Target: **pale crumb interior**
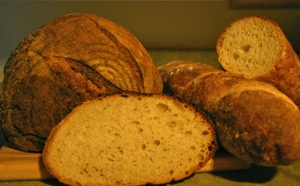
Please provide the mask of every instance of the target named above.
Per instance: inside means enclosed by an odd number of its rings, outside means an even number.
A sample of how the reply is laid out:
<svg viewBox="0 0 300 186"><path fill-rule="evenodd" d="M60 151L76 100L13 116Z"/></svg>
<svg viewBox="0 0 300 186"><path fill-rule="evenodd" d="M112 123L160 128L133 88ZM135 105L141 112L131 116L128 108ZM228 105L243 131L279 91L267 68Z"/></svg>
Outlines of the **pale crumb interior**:
<svg viewBox="0 0 300 186"><path fill-rule="evenodd" d="M225 69L236 74L241 75L245 77L250 78L256 77L264 74L270 70L275 63L277 63L282 51L282 40L277 28L271 23L267 21L256 18L249 18L235 23L227 29L222 45L219 52L219 59Z"/></svg>
<svg viewBox="0 0 300 186"><path fill-rule="evenodd" d="M79 180L83 183L101 183L110 184L121 183L125 184L132 183L136 180L140 180L151 183L156 180L170 180L175 176L186 174L188 170L198 165L200 161L207 157L211 153L209 150L211 144L212 134L205 118L196 117L194 113L183 107L178 106L170 101L165 101L158 99L144 99L140 100L131 98L116 98L114 99L104 100L100 103L94 102L84 107L84 109L78 109L76 114L69 118L68 123L61 128L53 142L49 156L58 174L73 180Z"/></svg>

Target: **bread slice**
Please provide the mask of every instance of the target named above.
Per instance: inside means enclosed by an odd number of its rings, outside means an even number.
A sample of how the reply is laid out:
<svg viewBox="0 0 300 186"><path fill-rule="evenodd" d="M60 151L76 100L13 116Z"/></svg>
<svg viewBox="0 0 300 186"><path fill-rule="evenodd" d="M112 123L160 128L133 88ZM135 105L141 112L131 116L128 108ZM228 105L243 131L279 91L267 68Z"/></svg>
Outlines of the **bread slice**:
<svg viewBox="0 0 300 186"><path fill-rule="evenodd" d="M300 61L298 56L287 39L279 26L275 21L265 17L255 16L246 16L234 21L228 25L218 39L216 48L220 62L225 70L239 76L247 78L252 78L270 83L288 96L300 107Z"/></svg>
<svg viewBox="0 0 300 186"><path fill-rule="evenodd" d="M160 94L123 93L110 95L92 101L88 101L76 108L57 126L53 129L46 143L43 153L43 160L49 172L63 183L73 185L129 185L160 184L185 178L205 165L208 160L212 158L217 148L214 128L210 120L202 113L196 112L195 108L175 98Z"/></svg>
<svg viewBox="0 0 300 186"><path fill-rule="evenodd" d="M261 17L253 16L249 16L237 20L231 23L220 36L217 43L217 51L219 56L219 60L224 68L228 71L243 76L247 78L251 78L259 76L266 74L279 59L283 51L284 44L284 40L282 38L282 32L278 26L273 22L267 19Z"/></svg>

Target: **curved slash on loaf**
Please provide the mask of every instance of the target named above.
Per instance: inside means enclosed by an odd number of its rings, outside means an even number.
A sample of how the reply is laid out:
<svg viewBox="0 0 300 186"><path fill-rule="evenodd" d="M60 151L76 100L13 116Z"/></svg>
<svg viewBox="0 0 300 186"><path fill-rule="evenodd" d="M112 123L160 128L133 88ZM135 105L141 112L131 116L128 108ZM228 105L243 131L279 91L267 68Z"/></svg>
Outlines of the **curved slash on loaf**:
<svg viewBox="0 0 300 186"><path fill-rule="evenodd" d="M131 86L139 88L136 90L140 91L144 91L144 87L143 84L139 84L133 85L133 83L142 82L144 82L142 72L135 58L127 47L120 42L118 40L111 32L99 24L91 18L91 19L96 25L99 30L111 41L115 44L118 50L114 50L115 52L118 51L117 55L112 53L112 52L107 51L108 53L106 54L111 54L111 56L115 56L121 60L112 60L109 62L115 62L110 66L116 65L120 67L119 70L122 70L122 68L124 68L123 70L120 74L128 72L131 72L131 78L129 78L130 82L128 82ZM133 79L137 79L139 81L132 81ZM127 59L124 63L122 59ZM123 55L120 58L119 55ZM127 68L123 67L128 67L128 70Z"/></svg>

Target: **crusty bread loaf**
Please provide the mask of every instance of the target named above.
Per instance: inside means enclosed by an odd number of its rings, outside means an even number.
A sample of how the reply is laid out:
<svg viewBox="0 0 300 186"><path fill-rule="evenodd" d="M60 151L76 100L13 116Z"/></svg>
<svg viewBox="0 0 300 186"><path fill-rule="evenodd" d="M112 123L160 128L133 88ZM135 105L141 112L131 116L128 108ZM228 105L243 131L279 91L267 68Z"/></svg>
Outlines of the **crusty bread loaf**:
<svg viewBox="0 0 300 186"><path fill-rule="evenodd" d="M247 16L234 21L227 26L219 38L216 47L220 62L226 70L236 75L242 76L246 78L252 78L270 83L272 84L292 99L299 108L300 104L300 62L299 58L277 23L269 18L256 16Z"/></svg>
<svg viewBox="0 0 300 186"><path fill-rule="evenodd" d="M300 159L300 112L298 108L290 98L268 83L242 78L204 64L181 61L173 61L159 68L165 87L164 92L177 96L187 101L196 105L209 115L216 125L217 136L220 144L228 151L241 159L257 164L269 166L284 165L290 164Z"/></svg>
<svg viewBox="0 0 300 186"><path fill-rule="evenodd" d="M155 184L161 184L187 177L205 165L208 160L212 158L217 148L214 126L208 118L190 105L175 98L160 94L123 93L110 95L94 100L86 102L76 108L58 125L52 131L46 143L43 153L43 160L50 173L64 183L71 185L142 185L150 183Z"/></svg>
<svg viewBox="0 0 300 186"><path fill-rule="evenodd" d="M0 111L2 127L8 139L10 146L20 150L29 151L41 151L48 136L53 126L60 122L72 109L83 102L97 97L102 94L118 92L125 90L150 93L161 93L162 89L161 79L149 54L138 40L127 30L121 26L106 19L92 14L69 14L57 18L44 25L34 33L25 38L11 55L4 68L3 92L4 96L3 103L4 108Z"/></svg>

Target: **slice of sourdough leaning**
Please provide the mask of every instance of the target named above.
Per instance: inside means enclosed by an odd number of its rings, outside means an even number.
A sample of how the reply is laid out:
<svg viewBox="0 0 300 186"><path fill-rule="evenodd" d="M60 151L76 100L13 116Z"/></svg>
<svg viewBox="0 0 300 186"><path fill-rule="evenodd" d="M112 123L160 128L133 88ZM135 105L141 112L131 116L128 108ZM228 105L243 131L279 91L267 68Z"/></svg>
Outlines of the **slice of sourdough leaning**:
<svg viewBox="0 0 300 186"><path fill-rule="evenodd" d="M185 178L205 165L208 160L212 158L217 148L214 128L210 120L203 114L196 111L194 107L175 98L160 94L123 93L110 95L96 100L89 101L76 108L56 127L52 131L46 143L43 153L43 160L49 172L63 183L73 185L129 185L160 184Z"/></svg>
<svg viewBox="0 0 300 186"><path fill-rule="evenodd" d="M253 78L258 80L267 82L273 85L292 99L300 109L300 83L299 79L300 75L300 62L299 58L279 26L275 21L265 17L255 16L246 16L234 21L228 25L218 38L216 49L218 54L219 60L223 67L225 69L233 74L247 78Z"/></svg>
<svg viewBox="0 0 300 186"><path fill-rule="evenodd" d="M274 21L264 17L256 16L245 16L230 23L221 34L218 39L216 48L220 62L225 69L230 72L247 78L255 78L266 74L273 69L273 66L280 62L281 58L284 58L288 42L279 26Z"/></svg>

